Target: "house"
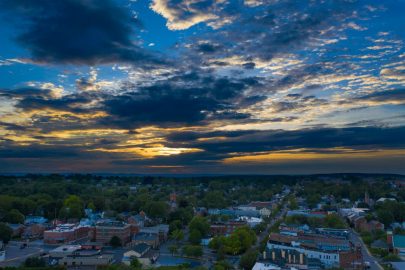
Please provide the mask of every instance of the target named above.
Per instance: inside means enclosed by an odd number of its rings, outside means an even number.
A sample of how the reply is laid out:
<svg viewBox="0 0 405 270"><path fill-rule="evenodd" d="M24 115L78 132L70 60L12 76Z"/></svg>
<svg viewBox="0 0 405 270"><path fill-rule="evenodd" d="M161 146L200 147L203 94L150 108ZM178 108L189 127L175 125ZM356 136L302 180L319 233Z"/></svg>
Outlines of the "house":
<svg viewBox="0 0 405 270"><path fill-rule="evenodd" d="M14 237L18 237L22 235L24 231L25 228L24 225L20 224L7 224L10 228L12 231L12 236Z"/></svg>
<svg viewBox="0 0 405 270"><path fill-rule="evenodd" d="M159 237L157 234L147 233L140 232L132 237L131 243L131 247L141 243L145 243L149 245L153 248L156 249L158 248L160 244Z"/></svg>
<svg viewBox="0 0 405 270"><path fill-rule="evenodd" d="M133 255L138 258L142 256L151 249L151 246L145 243L139 243L132 247L132 251L131 249Z"/></svg>
<svg viewBox="0 0 405 270"><path fill-rule="evenodd" d="M158 252L152 250L150 246L144 243L140 243L140 244L135 245L132 249L124 253L122 260L123 264L130 265L133 258L137 258L137 259L144 267L148 267L156 261L158 257Z"/></svg>

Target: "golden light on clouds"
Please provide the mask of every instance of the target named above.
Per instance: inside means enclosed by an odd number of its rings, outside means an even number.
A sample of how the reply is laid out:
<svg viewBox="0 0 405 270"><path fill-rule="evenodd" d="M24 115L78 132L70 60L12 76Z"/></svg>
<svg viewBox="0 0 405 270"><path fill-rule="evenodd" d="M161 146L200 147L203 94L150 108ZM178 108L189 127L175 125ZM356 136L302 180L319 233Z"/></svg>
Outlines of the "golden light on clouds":
<svg viewBox="0 0 405 270"><path fill-rule="evenodd" d="M117 148L113 149L101 148L94 149L88 151L95 151L111 153L127 153L136 156L144 158L152 158L160 156L169 156L182 154L187 153L200 152L204 150L196 148L175 148L167 147L162 144L155 144L142 147L137 147Z"/></svg>
<svg viewBox="0 0 405 270"><path fill-rule="evenodd" d="M223 163L227 164L248 163L274 163L290 161L320 160L329 159L339 159L350 158L350 159L361 158L394 157L405 157L405 149L391 149L363 150L359 150L347 148L343 148L335 147L337 148L323 149L319 149L324 152L318 152L313 149L298 149L282 151L262 152L256 154L240 155L224 159Z"/></svg>

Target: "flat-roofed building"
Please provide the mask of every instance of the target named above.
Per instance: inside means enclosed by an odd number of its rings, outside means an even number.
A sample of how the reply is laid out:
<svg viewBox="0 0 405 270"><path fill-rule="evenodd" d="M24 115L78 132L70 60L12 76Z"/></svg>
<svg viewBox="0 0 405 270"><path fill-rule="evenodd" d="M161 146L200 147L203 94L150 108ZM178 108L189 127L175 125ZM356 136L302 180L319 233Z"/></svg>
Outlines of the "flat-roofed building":
<svg viewBox="0 0 405 270"><path fill-rule="evenodd" d="M96 223L95 234L96 241L104 244L108 244L113 237L116 236L121 239L122 244L125 245L131 240L131 228L130 224L118 221L106 221L102 222Z"/></svg>
<svg viewBox="0 0 405 270"><path fill-rule="evenodd" d="M83 240L88 239L91 228L92 227L73 224L60 224L56 228L49 230L44 231L44 242L47 244L53 244L72 243L79 240Z"/></svg>

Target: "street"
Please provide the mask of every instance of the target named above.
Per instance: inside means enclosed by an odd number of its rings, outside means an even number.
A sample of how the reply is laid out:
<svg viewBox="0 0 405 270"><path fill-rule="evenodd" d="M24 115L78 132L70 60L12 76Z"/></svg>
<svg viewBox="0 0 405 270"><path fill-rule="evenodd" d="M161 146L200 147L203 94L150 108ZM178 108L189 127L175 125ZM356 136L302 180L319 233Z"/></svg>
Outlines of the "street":
<svg viewBox="0 0 405 270"><path fill-rule="evenodd" d="M356 232L353 230L351 230L350 239L356 246L357 244L361 245L361 247L363 258L365 262L369 262L370 264L370 268L368 269L375 270L383 270L383 269L379 264L375 258L371 255L363 241L361 239L357 232Z"/></svg>

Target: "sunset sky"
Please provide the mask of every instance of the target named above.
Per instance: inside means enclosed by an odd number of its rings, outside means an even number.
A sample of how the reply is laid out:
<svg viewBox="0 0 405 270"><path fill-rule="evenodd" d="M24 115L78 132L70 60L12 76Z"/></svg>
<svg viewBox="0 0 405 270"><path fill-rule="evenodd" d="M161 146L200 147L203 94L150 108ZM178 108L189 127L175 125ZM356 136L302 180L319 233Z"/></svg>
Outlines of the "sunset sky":
<svg viewBox="0 0 405 270"><path fill-rule="evenodd" d="M342 172L360 172L405 173L405 1L304 0L67 0L0 0L0 173L55 172L190 174L288 174Z"/></svg>

